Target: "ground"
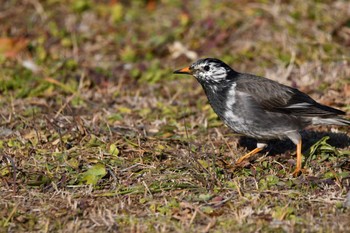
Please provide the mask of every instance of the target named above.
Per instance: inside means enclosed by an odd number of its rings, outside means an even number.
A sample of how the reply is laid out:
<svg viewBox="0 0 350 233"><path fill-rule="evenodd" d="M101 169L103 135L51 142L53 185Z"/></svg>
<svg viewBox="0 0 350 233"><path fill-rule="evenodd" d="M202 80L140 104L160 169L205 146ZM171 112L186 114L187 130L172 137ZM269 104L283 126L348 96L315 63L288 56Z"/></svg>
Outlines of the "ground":
<svg viewBox="0 0 350 233"><path fill-rule="evenodd" d="M295 146L289 141L271 141L268 148L240 166L235 166L235 161L254 147L254 140L236 135L223 125L209 106L203 90L193 77L172 75L172 71L188 65L199 57L215 57L223 60L238 71L257 74L300 89L320 102L350 113L350 2L345 0L313 1L213 1L150 0L146 1L32 0L21 1L9 0L0 6L0 159L0 232L350 232L350 138L349 127L324 126L308 128L303 133L304 173L298 177L292 177L291 173L295 167Z"/></svg>

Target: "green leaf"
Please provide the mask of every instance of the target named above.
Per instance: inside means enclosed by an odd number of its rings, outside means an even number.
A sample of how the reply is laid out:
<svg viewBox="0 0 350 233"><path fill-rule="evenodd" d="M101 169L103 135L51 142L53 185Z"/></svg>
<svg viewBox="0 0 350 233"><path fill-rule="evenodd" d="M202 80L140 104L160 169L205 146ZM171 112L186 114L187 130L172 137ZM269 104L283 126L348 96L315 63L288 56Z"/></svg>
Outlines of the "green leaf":
<svg viewBox="0 0 350 233"><path fill-rule="evenodd" d="M67 163L69 166L75 169L78 169L79 165L79 161L75 158L72 158L68 160Z"/></svg>
<svg viewBox="0 0 350 233"><path fill-rule="evenodd" d="M119 3L116 3L110 8L111 12L111 18L114 23L116 23L122 20L123 16L123 5Z"/></svg>
<svg viewBox="0 0 350 233"><path fill-rule="evenodd" d="M96 185L100 179L104 177L107 173L106 169L104 164L99 163L93 166L85 172L82 175L80 179L80 183L82 183Z"/></svg>
<svg viewBox="0 0 350 233"><path fill-rule="evenodd" d="M9 174L10 172L9 167L7 166L5 167L1 167L0 170L0 177L3 177Z"/></svg>
<svg viewBox="0 0 350 233"><path fill-rule="evenodd" d="M272 211L272 217L281 221L287 218L287 219L295 212L294 208L288 206L280 207L282 206L276 206L274 209L273 213Z"/></svg>
<svg viewBox="0 0 350 233"><path fill-rule="evenodd" d="M79 0L75 1L72 1L72 6L73 10L79 13L83 12L91 8L92 2L91 4L91 0Z"/></svg>
<svg viewBox="0 0 350 233"><path fill-rule="evenodd" d="M116 145L117 144L111 144L109 148L109 153L113 156L118 156L119 154L119 150Z"/></svg>
<svg viewBox="0 0 350 233"><path fill-rule="evenodd" d="M313 145L310 148L306 154L307 155L306 160L306 164L308 161L309 160L317 158L315 157L317 156L321 156L321 162L328 159L331 156L339 156L340 154L340 152L334 147L327 143L330 137L329 136L325 136Z"/></svg>
<svg viewBox="0 0 350 233"><path fill-rule="evenodd" d="M203 206L202 208L201 206L201 211L206 214L212 214L214 212L214 208L209 206Z"/></svg>
<svg viewBox="0 0 350 233"><path fill-rule="evenodd" d="M208 162L205 160L198 159L197 161L205 168L208 168L209 166Z"/></svg>
<svg viewBox="0 0 350 233"><path fill-rule="evenodd" d="M200 194L198 197L199 200L202 201L209 201L213 196L214 195L208 194Z"/></svg>

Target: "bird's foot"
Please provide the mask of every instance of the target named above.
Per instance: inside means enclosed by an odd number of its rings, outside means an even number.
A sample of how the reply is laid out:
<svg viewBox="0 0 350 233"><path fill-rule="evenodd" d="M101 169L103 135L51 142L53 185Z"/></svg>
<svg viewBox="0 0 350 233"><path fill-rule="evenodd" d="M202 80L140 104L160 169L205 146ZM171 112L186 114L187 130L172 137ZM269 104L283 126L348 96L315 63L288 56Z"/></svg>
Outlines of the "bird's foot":
<svg viewBox="0 0 350 233"><path fill-rule="evenodd" d="M245 167L250 164L249 159L242 159L244 160L239 160L235 162L234 167L241 167L239 168Z"/></svg>
<svg viewBox="0 0 350 233"><path fill-rule="evenodd" d="M297 168L293 171L293 174L292 172L293 177L297 177L303 173L307 172L306 171L305 169Z"/></svg>
<svg viewBox="0 0 350 233"><path fill-rule="evenodd" d="M293 177L296 177L300 175L301 173L301 169L295 169L293 173L292 172Z"/></svg>
<svg viewBox="0 0 350 233"><path fill-rule="evenodd" d="M242 162L247 161L248 161L248 159L254 155L262 150L264 148L255 148L255 149L246 154L238 159L235 164L238 165L240 165Z"/></svg>
<svg viewBox="0 0 350 233"><path fill-rule="evenodd" d="M235 163L235 165L239 165L243 163L244 162L248 161L248 159L242 157L238 159Z"/></svg>

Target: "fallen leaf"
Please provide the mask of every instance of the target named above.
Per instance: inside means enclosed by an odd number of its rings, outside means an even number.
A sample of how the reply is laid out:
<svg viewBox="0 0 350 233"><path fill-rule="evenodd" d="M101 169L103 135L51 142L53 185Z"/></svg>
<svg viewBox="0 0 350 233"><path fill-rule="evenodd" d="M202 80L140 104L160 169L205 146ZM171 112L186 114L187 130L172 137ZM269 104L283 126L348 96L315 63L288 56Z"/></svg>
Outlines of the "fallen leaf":
<svg viewBox="0 0 350 233"><path fill-rule="evenodd" d="M117 144L111 144L109 148L109 153L114 156L118 156L119 154L119 150L116 145Z"/></svg>
<svg viewBox="0 0 350 233"><path fill-rule="evenodd" d="M100 179L102 179L107 173L106 169L104 165L100 163L97 164L93 166L81 175L80 182L82 183L96 185Z"/></svg>
<svg viewBox="0 0 350 233"><path fill-rule="evenodd" d="M8 58L12 58L14 57L27 46L28 42L28 40L23 38L0 38L0 55L3 55Z"/></svg>

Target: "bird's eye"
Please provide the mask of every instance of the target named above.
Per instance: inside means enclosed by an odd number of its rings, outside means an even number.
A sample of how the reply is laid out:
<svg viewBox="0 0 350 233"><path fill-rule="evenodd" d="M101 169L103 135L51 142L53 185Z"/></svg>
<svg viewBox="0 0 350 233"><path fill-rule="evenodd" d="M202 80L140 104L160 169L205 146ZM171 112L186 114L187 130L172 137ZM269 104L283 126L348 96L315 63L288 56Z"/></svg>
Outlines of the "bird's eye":
<svg viewBox="0 0 350 233"><path fill-rule="evenodd" d="M202 68L206 71L209 71L210 69L211 68L207 65Z"/></svg>

